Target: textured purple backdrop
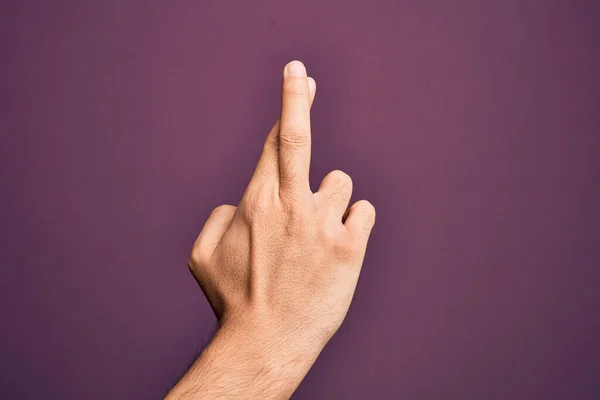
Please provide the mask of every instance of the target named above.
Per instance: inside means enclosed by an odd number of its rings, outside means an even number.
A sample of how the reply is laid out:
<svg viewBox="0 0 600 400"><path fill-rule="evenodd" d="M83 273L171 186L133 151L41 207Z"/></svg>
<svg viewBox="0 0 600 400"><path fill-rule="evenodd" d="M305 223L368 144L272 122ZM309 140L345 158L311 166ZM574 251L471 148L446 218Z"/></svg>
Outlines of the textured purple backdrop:
<svg viewBox="0 0 600 400"><path fill-rule="evenodd" d="M291 59L303 60L319 86L313 112L313 188L329 170L340 168L354 177L355 199L368 198L379 212L354 301L346 320L297 391L296 399L600 399L600 66L600 3L596 1L504 0L410 1L267 1L5 0L0 3L0 259L2 270L0 285L0 399L159 399L186 368L213 328L214 316L185 265L192 243L210 210L221 203L237 204L254 168L263 140L278 115L281 69Z"/></svg>

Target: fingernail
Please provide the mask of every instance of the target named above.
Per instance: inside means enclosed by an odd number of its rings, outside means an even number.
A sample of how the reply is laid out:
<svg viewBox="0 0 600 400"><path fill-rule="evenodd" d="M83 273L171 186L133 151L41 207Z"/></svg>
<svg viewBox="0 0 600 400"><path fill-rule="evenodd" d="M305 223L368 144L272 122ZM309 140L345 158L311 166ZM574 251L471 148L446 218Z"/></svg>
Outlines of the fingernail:
<svg viewBox="0 0 600 400"><path fill-rule="evenodd" d="M306 70L304 64L299 61L293 61L287 65L287 75L289 76L293 76L297 77L306 76Z"/></svg>
<svg viewBox="0 0 600 400"><path fill-rule="evenodd" d="M311 93L315 91L316 85L314 80L310 78L309 77L308 82L309 90Z"/></svg>

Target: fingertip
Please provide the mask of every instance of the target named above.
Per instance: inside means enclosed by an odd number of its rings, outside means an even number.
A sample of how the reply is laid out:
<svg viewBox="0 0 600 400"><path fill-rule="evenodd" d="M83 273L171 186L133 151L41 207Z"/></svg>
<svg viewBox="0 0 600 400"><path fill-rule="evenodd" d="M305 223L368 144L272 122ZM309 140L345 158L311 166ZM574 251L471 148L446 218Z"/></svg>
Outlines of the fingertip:
<svg viewBox="0 0 600 400"><path fill-rule="evenodd" d="M308 77L308 84L311 95L312 94L316 91L316 82L312 77Z"/></svg>
<svg viewBox="0 0 600 400"><path fill-rule="evenodd" d="M284 70L284 76L288 76L297 77L307 76L307 73L306 68L302 62L297 60L293 60L287 64Z"/></svg>
<svg viewBox="0 0 600 400"><path fill-rule="evenodd" d="M366 200L361 200L358 202L360 205L360 207L362 211L365 215L369 226L370 224L371 228L374 226L376 218L376 210L372 203Z"/></svg>
<svg viewBox="0 0 600 400"><path fill-rule="evenodd" d="M349 210L349 212L344 224L349 228L356 231L362 231L369 234L375 224L376 214L375 208L368 200L358 200Z"/></svg>

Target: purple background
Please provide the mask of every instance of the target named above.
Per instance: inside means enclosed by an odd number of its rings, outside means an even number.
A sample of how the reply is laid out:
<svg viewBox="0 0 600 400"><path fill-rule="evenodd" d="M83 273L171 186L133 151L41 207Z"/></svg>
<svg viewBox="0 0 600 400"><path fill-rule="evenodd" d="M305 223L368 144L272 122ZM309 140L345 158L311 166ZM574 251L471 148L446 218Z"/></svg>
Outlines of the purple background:
<svg viewBox="0 0 600 400"><path fill-rule="evenodd" d="M368 198L379 212L353 305L346 320L297 391L296 399L597 399L600 395L600 50L600 4L596 1L503 0L475 1L194 1L190 0L4 1L0 4L0 211L1 291L0 398L159 399L184 371L214 328L214 316L185 265L192 244L210 210L221 203L237 204L257 161L263 141L278 114L281 69L294 58L304 61L319 87L313 113L313 188L330 169L343 169L355 179L355 199Z"/></svg>

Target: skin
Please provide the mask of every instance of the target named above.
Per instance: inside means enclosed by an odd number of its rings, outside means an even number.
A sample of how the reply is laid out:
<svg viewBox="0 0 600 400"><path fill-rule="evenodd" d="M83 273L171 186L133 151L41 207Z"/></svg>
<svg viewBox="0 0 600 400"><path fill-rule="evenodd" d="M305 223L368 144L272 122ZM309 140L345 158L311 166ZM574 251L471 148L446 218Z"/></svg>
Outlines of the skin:
<svg viewBox="0 0 600 400"><path fill-rule="evenodd" d="M375 209L367 200L360 200L348 208L352 192L352 179L342 171L332 171L325 177L316 193L311 192L308 178L311 154L310 110L316 91L315 81L307 76L305 67L298 61L293 61L284 67L281 114L268 136L253 176L238 206L227 205L219 206L211 213L195 243L189 261L190 269L206 296L219 321L219 328L207 348L167 396L166 400L183 399L287 399L292 395L326 344L338 329L347 314L362 266L368 240L375 221Z"/></svg>

